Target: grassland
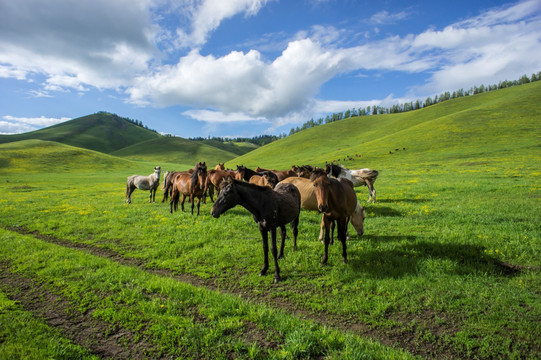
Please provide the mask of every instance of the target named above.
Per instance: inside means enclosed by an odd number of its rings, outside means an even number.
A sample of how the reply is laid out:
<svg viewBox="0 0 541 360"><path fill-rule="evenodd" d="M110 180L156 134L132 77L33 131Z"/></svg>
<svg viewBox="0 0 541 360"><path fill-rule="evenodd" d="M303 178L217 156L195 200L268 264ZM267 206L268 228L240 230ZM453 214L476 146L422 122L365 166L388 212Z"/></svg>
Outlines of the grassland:
<svg viewBox="0 0 541 360"><path fill-rule="evenodd" d="M541 205L539 129L541 92L537 83L451 101L411 113L350 119L309 130L264 147L231 162L280 168L296 164L315 164L356 154L362 155L344 163L350 168L369 167L381 170L377 182L378 204L366 204L367 189L357 188L358 197L366 208L365 234L348 241L348 265L342 264L338 246L331 247L328 266L320 266L323 249L318 240L319 214L302 211L297 252L286 242L286 257L280 263L283 282L273 285L271 277L258 277L262 261L260 234L247 211L235 207L217 220L209 216L210 203L202 205L200 217L184 213L169 214L167 204L147 203L148 195L136 189L131 206L124 202L125 177L135 172L150 173L153 163L139 162L42 141L0 145L0 288L0 353L16 358L27 345L29 358L45 357L88 358L92 356L171 358L324 358L328 359L391 358L536 358L541 350L541 283L539 254L541 250ZM60 326L35 309L40 298L27 292L36 288L86 326L90 342L82 342L72 335L79 330ZM92 331L103 333L115 344L102 344ZM41 335L50 333L50 347L39 347ZM18 315L28 320L21 327L10 324ZM120 352L115 345L134 352ZM163 168L182 166L164 163Z"/></svg>

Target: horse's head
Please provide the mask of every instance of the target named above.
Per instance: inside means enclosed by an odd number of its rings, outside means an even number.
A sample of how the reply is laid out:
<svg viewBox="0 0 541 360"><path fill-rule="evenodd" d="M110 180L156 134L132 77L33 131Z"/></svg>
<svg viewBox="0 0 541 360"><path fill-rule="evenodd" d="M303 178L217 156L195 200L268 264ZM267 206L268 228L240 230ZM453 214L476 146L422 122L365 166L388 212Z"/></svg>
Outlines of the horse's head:
<svg viewBox="0 0 541 360"><path fill-rule="evenodd" d="M233 207L237 205L238 201L238 197L236 189L235 180L229 175L220 185L220 191L218 196L215 202L212 207L210 212L213 217L218 218L222 214Z"/></svg>
<svg viewBox="0 0 541 360"><path fill-rule="evenodd" d="M157 179L159 179L161 171L161 167L160 166L156 166L154 169L154 173L155 173Z"/></svg>
<svg viewBox="0 0 541 360"><path fill-rule="evenodd" d="M365 208L363 207L357 202L356 208L354 213L351 217L351 221L350 219L352 225L355 229L358 235L361 236L364 234L364 222L366 214L365 212Z"/></svg>
<svg viewBox="0 0 541 360"><path fill-rule="evenodd" d="M329 207L328 202L331 182L325 171L325 170L317 168L312 173L311 179L315 188L314 192L316 196L318 206L318 210L321 214L327 211Z"/></svg>
<svg viewBox="0 0 541 360"><path fill-rule="evenodd" d="M191 176L192 182L191 184L194 189L198 181L199 182L199 186L201 190L203 190L206 184L207 176L207 171L206 164L204 163L199 162L196 166L194 171L192 175Z"/></svg>

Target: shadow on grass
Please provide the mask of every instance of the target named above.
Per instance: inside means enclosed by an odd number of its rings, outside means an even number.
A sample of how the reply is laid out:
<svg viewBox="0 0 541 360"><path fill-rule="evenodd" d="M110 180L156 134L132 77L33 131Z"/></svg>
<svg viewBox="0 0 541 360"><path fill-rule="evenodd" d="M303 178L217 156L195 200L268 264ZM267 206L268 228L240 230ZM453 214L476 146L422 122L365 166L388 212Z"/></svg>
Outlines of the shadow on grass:
<svg viewBox="0 0 541 360"><path fill-rule="evenodd" d="M410 203L420 203L429 202L430 200L431 199L417 198L401 198L397 199L378 199L377 202L380 203L397 203L401 202Z"/></svg>
<svg viewBox="0 0 541 360"><path fill-rule="evenodd" d="M373 213L377 216L388 217L400 217L404 216L404 214L390 207L385 207L373 206L365 209L370 213L374 212Z"/></svg>
<svg viewBox="0 0 541 360"><path fill-rule="evenodd" d="M419 275L423 273L441 273L453 275L505 276L515 276L519 270L488 255L484 251L484 247L478 245L458 244L445 244L421 240L416 242L417 238L409 235L407 244L391 249L370 249L348 246L348 264L353 270L351 280L360 279L368 275L374 278L396 278ZM404 240L405 236L389 236L387 237L373 237L375 242ZM335 246L341 250L340 242L335 242Z"/></svg>

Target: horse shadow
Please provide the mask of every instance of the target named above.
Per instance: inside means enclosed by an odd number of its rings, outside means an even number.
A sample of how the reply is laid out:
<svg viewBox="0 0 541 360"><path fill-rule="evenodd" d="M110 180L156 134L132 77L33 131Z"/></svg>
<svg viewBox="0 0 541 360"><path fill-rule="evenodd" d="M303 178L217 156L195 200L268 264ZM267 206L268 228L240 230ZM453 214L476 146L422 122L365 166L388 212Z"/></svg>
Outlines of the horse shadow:
<svg viewBox="0 0 541 360"><path fill-rule="evenodd" d="M368 276L375 279L396 278L419 275L431 260L435 260L439 264L435 264L441 272L451 275L457 275L461 276L472 275L500 277L505 276L515 276L520 271L510 267L495 258L490 256L484 252L485 248L479 245L451 243L441 243L424 240L419 241L416 236L407 236L408 244L391 249L382 250L378 248L368 250L364 247L350 246L348 250L348 265L352 270L343 281L357 281ZM393 236L381 237L366 237L372 241L404 241L404 236Z"/></svg>
<svg viewBox="0 0 541 360"><path fill-rule="evenodd" d="M381 217L400 217L405 216L404 214L397 210L390 207L371 206L371 207L365 209L371 213L374 213L376 216Z"/></svg>

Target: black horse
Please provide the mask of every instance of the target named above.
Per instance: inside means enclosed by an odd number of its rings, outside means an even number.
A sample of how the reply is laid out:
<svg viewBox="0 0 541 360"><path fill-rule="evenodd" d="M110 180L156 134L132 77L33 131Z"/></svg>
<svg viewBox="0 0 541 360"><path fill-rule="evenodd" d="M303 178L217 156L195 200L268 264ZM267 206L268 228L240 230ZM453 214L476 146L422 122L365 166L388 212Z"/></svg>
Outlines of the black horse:
<svg viewBox="0 0 541 360"><path fill-rule="evenodd" d="M301 199L299 190L293 184L278 184L274 189L259 186L236 180L230 177L222 183L221 190L211 210L211 215L216 218L236 205L240 205L247 209L253 216L254 221L258 224L263 242L264 266L259 275L265 275L269 267L268 254L268 232L271 231L271 251L274 258L275 271L274 282L281 281L278 263L278 259L283 257L286 232L285 224L291 223L294 240L294 251L297 247L296 242L297 238ZM281 242L280 253L277 255L276 236L276 230L279 226L281 230Z"/></svg>

